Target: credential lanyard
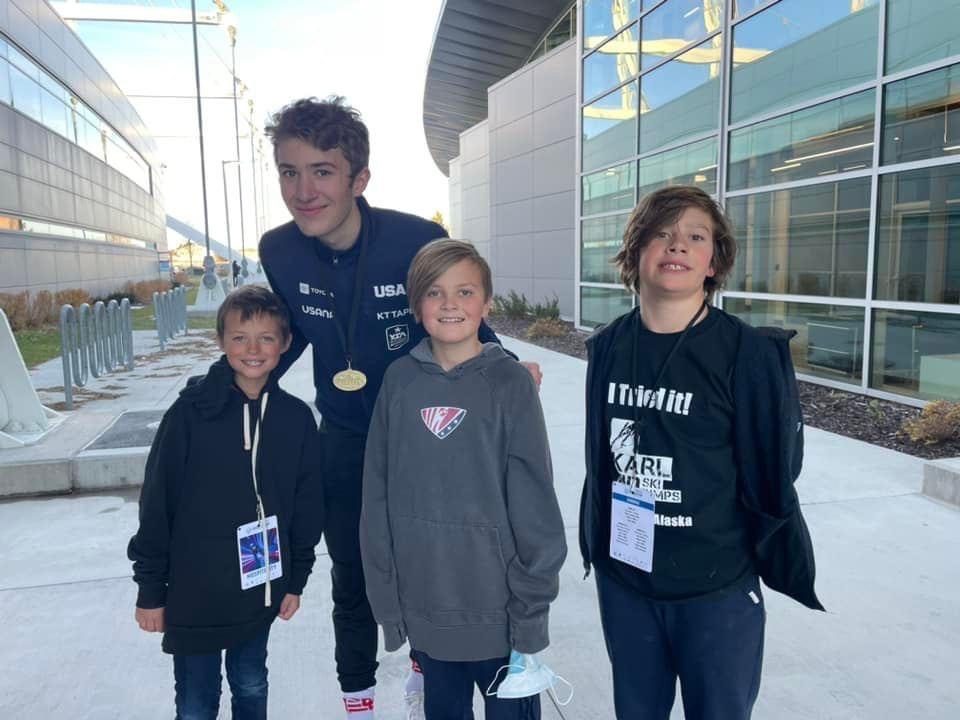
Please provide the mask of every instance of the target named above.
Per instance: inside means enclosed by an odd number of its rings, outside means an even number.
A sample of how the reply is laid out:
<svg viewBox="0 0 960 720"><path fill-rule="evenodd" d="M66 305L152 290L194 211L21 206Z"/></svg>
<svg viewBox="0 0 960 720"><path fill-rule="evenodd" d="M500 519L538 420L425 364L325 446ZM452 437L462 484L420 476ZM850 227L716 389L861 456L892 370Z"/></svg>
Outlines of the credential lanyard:
<svg viewBox="0 0 960 720"><path fill-rule="evenodd" d="M631 383L637 393L633 407L633 430L634 448L638 448L638 436L646 415L641 416L640 411L641 406L645 406L642 396L639 392L639 381L637 369L637 346L640 332L636 332L637 337L632 344L631 361ZM687 334L708 305L706 298L697 311L689 321L673 345L667 356L664 360L653 384L653 392L657 392L664 375L671 361L680 347ZM639 327L642 323L641 312L638 308L634 321Z"/></svg>
<svg viewBox="0 0 960 720"><path fill-rule="evenodd" d="M345 330L341 319L342 315L336 296L334 296L335 315L333 319L345 356L347 367L352 369L352 355L361 300L362 287L365 277L365 271L369 238L369 219L361 208L361 232L358 240L360 247L356 270L348 325ZM332 269L328 277L327 285L331 288L335 286ZM320 265L327 273L328 267L321 261Z"/></svg>

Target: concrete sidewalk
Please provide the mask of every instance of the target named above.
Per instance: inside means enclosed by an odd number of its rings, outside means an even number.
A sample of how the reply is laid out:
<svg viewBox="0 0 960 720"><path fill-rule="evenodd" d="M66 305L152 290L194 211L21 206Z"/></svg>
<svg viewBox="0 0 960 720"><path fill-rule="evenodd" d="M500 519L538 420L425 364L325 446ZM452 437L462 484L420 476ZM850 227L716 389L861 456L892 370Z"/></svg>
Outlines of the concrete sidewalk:
<svg viewBox="0 0 960 720"><path fill-rule="evenodd" d="M921 495L922 460L820 431L806 429L807 456L799 488L817 551L819 593L829 612L814 613L773 592L766 592L768 616L764 677L755 718L902 718L953 719L960 708L960 612L960 569L953 555L960 544L960 511ZM125 546L137 523L136 489L0 502L0 536L10 559L0 579L0 615L5 621L0 653L0 718L58 720L160 719L172 715L171 661L159 651L159 636L142 634L133 621L134 592ZM584 362L506 338L504 343L525 359L539 360L545 371L542 397L551 439L558 495L567 525L570 551L551 621L552 645L543 655L555 670L573 683L577 691L570 705L558 709L545 700L543 717L588 720L613 718L611 685L592 579L584 582L577 547L577 511L582 471ZM271 714L275 717L336 719L344 717L334 673L328 557L320 555L299 616L289 623L277 622L271 643ZM166 377L137 377L134 390L123 398L93 400L73 415L81 421L86 414L168 404L187 377L210 362L206 356ZM378 719L401 720L405 653L382 655L378 697ZM311 368L306 356L292 368L281 384L306 400L312 396ZM220 718L229 717L227 692Z"/></svg>

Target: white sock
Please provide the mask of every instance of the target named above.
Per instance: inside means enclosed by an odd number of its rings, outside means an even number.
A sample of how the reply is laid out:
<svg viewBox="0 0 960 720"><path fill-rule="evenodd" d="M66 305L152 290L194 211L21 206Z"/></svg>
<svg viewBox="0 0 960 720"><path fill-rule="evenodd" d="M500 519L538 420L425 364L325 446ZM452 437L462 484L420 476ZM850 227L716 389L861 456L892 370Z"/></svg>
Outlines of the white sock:
<svg viewBox="0 0 960 720"><path fill-rule="evenodd" d="M422 671L418 663L411 658L411 666L410 671L406 680L404 690L407 695L418 693L423 693L424 689L424 684Z"/></svg>
<svg viewBox="0 0 960 720"><path fill-rule="evenodd" d="M374 686L361 691L343 693L343 700L348 720L374 720Z"/></svg>

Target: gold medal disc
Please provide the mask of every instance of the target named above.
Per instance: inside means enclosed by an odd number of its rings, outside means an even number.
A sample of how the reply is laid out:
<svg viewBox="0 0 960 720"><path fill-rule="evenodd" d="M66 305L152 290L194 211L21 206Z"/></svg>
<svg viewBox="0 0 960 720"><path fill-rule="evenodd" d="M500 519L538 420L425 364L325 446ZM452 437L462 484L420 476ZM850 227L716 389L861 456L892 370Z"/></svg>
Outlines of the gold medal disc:
<svg viewBox="0 0 960 720"><path fill-rule="evenodd" d="M334 386L341 391L350 392L357 391L361 389L366 385L367 381L365 374L350 367L335 374L332 379Z"/></svg>

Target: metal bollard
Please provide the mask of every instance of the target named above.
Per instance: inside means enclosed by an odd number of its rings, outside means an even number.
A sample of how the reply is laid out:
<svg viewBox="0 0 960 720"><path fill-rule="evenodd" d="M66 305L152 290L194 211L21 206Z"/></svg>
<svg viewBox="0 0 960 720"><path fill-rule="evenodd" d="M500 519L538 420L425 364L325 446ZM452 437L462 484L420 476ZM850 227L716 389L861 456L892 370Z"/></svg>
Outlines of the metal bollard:
<svg viewBox="0 0 960 720"><path fill-rule="evenodd" d="M134 367L132 324L132 314L129 300L125 298L121 304L112 299L108 305L98 300L92 309L85 303L77 309L70 305L62 305L60 313L61 352L64 380L65 406L68 410L73 408L73 387L83 388L91 376L95 378L117 369L122 365L128 370Z"/></svg>
<svg viewBox="0 0 960 720"><path fill-rule="evenodd" d="M165 343L178 334L187 334L187 319L186 290L182 286L163 293L153 292L153 305L158 337L161 349L165 349Z"/></svg>

